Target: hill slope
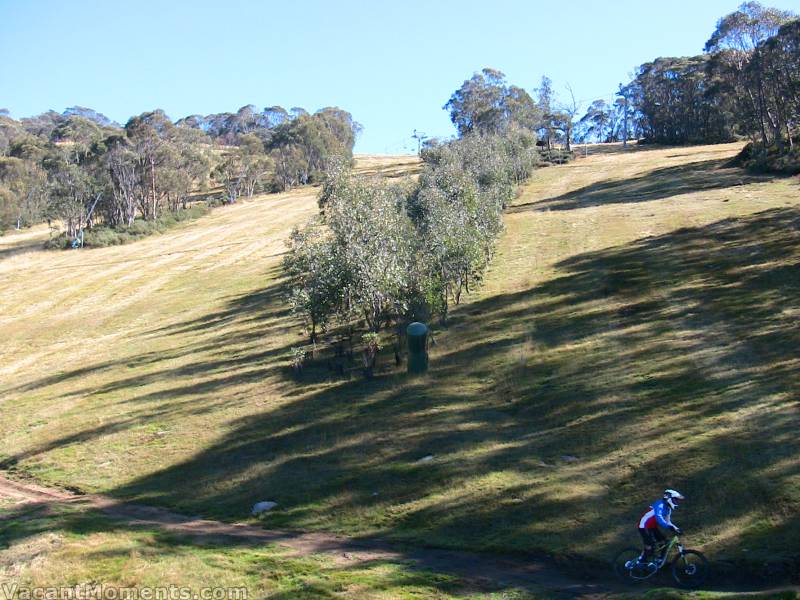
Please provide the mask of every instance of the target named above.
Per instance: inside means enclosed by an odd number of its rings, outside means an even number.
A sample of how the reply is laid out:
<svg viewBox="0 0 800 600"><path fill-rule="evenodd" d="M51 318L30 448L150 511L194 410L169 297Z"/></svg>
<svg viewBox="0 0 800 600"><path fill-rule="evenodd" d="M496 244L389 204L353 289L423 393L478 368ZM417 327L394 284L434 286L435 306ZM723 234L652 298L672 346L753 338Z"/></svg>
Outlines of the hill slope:
<svg viewBox="0 0 800 600"><path fill-rule="evenodd" d="M568 165L540 170L510 209L498 255L482 289L454 312L449 330L437 333L429 376L411 380L387 365L373 382L333 379L322 364L300 385L288 376L288 351L303 341L281 298L280 257L288 230L315 210L313 191L300 190L223 209L179 230L124 247L65 253L21 252L11 237L0 246L0 402L0 459L41 479L218 518L242 518L255 500L274 499L283 507L267 519L273 525L368 533L458 547L579 553L604 558L632 532L638 514L669 484L690 498L674 519L690 532L691 544L728 558L796 557L800 507L797 377L800 197L797 180L753 177L725 165L739 145L674 149L609 149Z"/></svg>

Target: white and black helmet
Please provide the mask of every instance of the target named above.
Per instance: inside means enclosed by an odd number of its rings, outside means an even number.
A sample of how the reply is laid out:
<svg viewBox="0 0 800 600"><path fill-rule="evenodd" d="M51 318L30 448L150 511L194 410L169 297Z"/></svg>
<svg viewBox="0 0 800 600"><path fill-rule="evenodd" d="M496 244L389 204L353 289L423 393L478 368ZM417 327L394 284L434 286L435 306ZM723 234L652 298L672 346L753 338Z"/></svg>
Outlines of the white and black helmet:
<svg viewBox="0 0 800 600"><path fill-rule="evenodd" d="M666 489L663 498L667 503L673 510L677 508L679 500L684 500L684 496L679 492L673 489Z"/></svg>

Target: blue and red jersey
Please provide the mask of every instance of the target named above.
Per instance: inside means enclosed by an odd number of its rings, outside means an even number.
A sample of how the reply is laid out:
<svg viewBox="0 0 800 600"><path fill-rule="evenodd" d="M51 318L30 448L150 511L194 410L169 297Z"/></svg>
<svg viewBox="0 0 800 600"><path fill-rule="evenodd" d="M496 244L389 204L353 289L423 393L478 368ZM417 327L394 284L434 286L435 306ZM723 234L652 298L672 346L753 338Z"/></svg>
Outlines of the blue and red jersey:
<svg viewBox="0 0 800 600"><path fill-rule="evenodd" d="M664 498L654 503L648 511L640 518L639 525L639 529L656 529L659 525L666 529L672 529L674 526L671 521L671 515L672 509Z"/></svg>

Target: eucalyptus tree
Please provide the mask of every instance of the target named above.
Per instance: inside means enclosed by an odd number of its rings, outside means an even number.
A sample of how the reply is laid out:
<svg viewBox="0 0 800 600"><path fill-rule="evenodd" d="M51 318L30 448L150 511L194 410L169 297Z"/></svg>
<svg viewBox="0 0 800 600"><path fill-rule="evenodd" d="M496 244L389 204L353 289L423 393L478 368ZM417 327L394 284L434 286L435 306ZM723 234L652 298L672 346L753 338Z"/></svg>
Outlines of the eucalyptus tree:
<svg viewBox="0 0 800 600"><path fill-rule="evenodd" d="M94 121L81 116L72 115L66 117L57 124L50 134L50 140L61 145L65 151L74 155L74 161L79 162L92 151L92 146L103 139L106 134Z"/></svg>
<svg viewBox="0 0 800 600"><path fill-rule="evenodd" d="M246 134L238 137L238 147L228 153L218 166L216 172L218 178L222 183L225 190L226 203L234 203L241 195L253 196L258 185L268 176L274 172L274 163L264 152L263 144L255 134Z"/></svg>
<svg viewBox="0 0 800 600"><path fill-rule="evenodd" d="M16 199L13 193L1 184L0 185L0 234L13 227L16 219L15 215L17 211L16 204Z"/></svg>
<svg viewBox="0 0 800 600"><path fill-rule="evenodd" d="M794 138L800 125L800 18L783 25L776 34L763 42L756 49L746 71L749 78L761 81L768 77L769 85L762 85L759 89L760 106L771 127L772 138L779 149L786 145L793 150L795 143Z"/></svg>
<svg viewBox="0 0 800 600"><path fill-rule="evenodd" d="M611 134L612 110L606 101L602 99L597 99L590 104L585 114L579 121L579 125L582 131L582 139L587 140L593 139L598 142L605 142L610 141Z"/></svg>
<svg viewBox="0 0 800 600"><path fill-rule="evenodd" d="M524 183L530 176L541 160L536 144L537 140L535 133L529 129L518 127L511 127L495 142L502 146L502 150L498 150L502 155L505 164L504 168L508 181L515 186ZM571 133L572 126L566 126Z"/></svg>
<svg viewBox="0 0 800 600"><path fill-rule="evenodd" d="M324 218L336 247L335 253L343 265L343 270L347 275L344 282L342 312L345 317L354 309L364 320L369 331L377 333L406 311L414 240L412 223L405 210L402 190L388 184L384 181L360 178L344 172L345 181L338 185L326 204Z"/></svg>
<svg viewBox="0 0 800 600"><path fill-rule="evenodd" d="M293 311L302 318L313 343L319 330L324 329L331 323L347 324L354 319L363 319L367 329L376 333L393 323L407 311L414 250L413 226L405 210L403 191L382 181L360 178L347 171L340 171L335 184L328 185L329 194L324 213L301 229L295 229L288 243L290 249L284 260L284 268L289 278L290 300Z"/></svg>
<svg viewBox="0 0 800 600"><path fill-rule="evenodd" d="M154 111L131 118L125 126L127 139L131 149L135 154L137 164L136 173L138 178L137 193L137 204L142 216L146 220L152 220L158 217L165 194L161 185L161 176L164 169L168 168L173 155L166 139L166 135L170 128L174 126L162 111Z"/></svg>
<svg viewBox="0 0 800 600"><path fill-rule="evenodd" d="M772 85L772 75L763 69L764 61L757 61L754 66L749 66L756 49L768 39L776 35L781 26L789 22L795 15L788 11L765 7L760 2L744 2L738 9L720 19L714 32L706 43L705 51L711 54L709 72L715 83L715 95L725 108L731 120L737 123L745 134L759 135L763 146L767 146L776 131L780 132L781 120L769 106L766 98Z"/></svg>
<svg viewBox="0 0 800 600"><path fill-rule="evenodd" d="M191 140L197 140L197 134L191 134L192 129L176 127L160 109L142 114L129 120L125 127L128 146L136 158L135 172L138 179L136 190L137 205L143 218L147 220L157 219L165 205L172 211L184 204L191 189L207 176L210 166L208 158ZM186 135L192 136L187 142Z"/></svg>
<svg viewBox="0 0 800 600"><path fill-rule="evenodd" d="M45 164L47 169L50 189L48 211L49 216L63 222L67 238L76 238L90 223L97 205L103 194L102 183L93 175L91 167L85 162L75 162L74 156L62 151L48 158Z"/></svg>
<svg viewBox="0 0 800 600"><path fill-rule="evenodd" d="M310 116L307 112L294 111L292 118L283 121L273 130L267 146L275 165L275 178L278 189L287 189L295 185L319 181L323 178L325 169L332 156L342 156L351 160L354 143L361 127L348 112L338 108L329 107L320 110Z"/></svg>
<svg viewBox="0 0 800 600"><path fill-rule="evenodd" d="M143 197L144 193L141 189L142 179L137 171L139 160L137 154L125 143L124 139L118 139L111 142L110 148L104 156L111 183L111 193L102 208L106 221L110 227L131 226L136 218L137 198Z"/></svg>
<svg viewBox="0 0 800 600"><path fill-rule="evenodd" d="M75 116L87 119L93 122L102 128L119 128L119 124L114 121L103 114L91 108L79 106L74 106L66 109L61 113L65 117Z"/></svg>
<svg viewBox="0 0 800 600"><path fill-rule="evenodd" d="M458 164L448 161L422 182L418 196L421 217L419 227L425 261L425 278L421 287L428 290L431 311L440 314L443 323L447 320L451 300L459 304L463 290L468 289L472 275L479 273L483 264L480 240L474 218L474 213L478 203L476 182Z"/></svg>
<svg viewBox="0 0 800 600"><path fill-rule="evenodd" d="M548 150L551 149L555 130L557 129L555 111L555 96L552 87L552 80L544 74L541 78L539 87L535 90L537 97L536 105L540 113L540 120L537 126L541 138L543 138L547 146Z"/></svg>
<svg viewBox="0 0 800 600"><path fill-rule="evenodd" d="M20 119L21 124L28 134L44 139L49 139L53 131L64 118L61 114L52 110L50 110L35 116Z"/></svg>
<svg viewBox="0 0 800 600"><path fill-rule="evenodd" d="M297 145L290 143L284 143L275 146L270 152L270 156L275 166L275 185L280 190L286 190L297 185L307 183L309 170L308 160L302 149Z"/></svg>
<svg viewBox="0 0 800 600"><path fill-rule="evenodd" d="M262 112L265 122L265 126L269 129L274 129L289 120L290 120L290 116L287 110L280 106L276 105L264 108Z"/></svg>
<svg viewBox="0 0 800 600"><path fill-rule="evenodd" d="M312 221L302 228L294 228L287 243L288 251L283 262L283 267L288 279L288 299L293 313L301 319L312 344L316 344L318 334L325 331L334 319L341 318L349 312L350 305L346 296L349 280L347 264L337 254L337 246L318 218Z"/></svg>
<svg viewBox="0 0 800 600"><path fill-rule="evenodd" d="M446 323L451 303L457 303L481 280L494 253L496 240L503 227L502 212L514 196L515 186L526 178L539 161L534 131L511 121L504 127L502 135L474 132L445 143L433 141L422 151L423 168L418 180L398 185L354 175L346 156L330 160L319 197L320 215L303 228L292 233L283 266L289 278L290 303L294 312L301 317L314 343L318 332L334 324L350 327L361 321L367 332L368 353L373 359L377 333L395 324L398 332L409 319L437 315Z"/></svg>
<svg viewBox="0 0 800 600"><path fill-rule="evenodd" d="M409 210L417 226L421 253L424 257L423 280L417 287L427 290L432 312L438 313L446 322L450 303L460 304L462 295L479 282L493 256L496 239L502 230L502 210L513 197L514 185L529 173L538 160L533 136L525 130L510 128L504 136L471 134L446 144L435 145L422 152L424 165L419 182L419 189L410 197Z"/></svg>
<svg viewBox="0 0 800 600"><path fill-rule="evenodd" d="M8 155L12 142L28 134L19 122L9 117L8 115L0 114L0 157Z"/></svg>
<svg viewBox="0 0 800 600"><path fill-rule="evenodd" d="M231 122L227 128L235 134L247 134L260 127L260 115L255 105L250 104L242 107L238 110L236 114L231 116Z"/></svg>
<svg viewBox="0 0 800 600"><path fill-rule="evenodd" d="M451 120L461 136L474 132L487 133L501 133L512 123L527 127L534 127L541 113L528 93L521 88L508 85L504 74L496 69L485 68L480 72L475 74L463 83L459 89L454 92L443 108L449 112Z"/></svg>
<svg viewBox="0 0 800 600"><path fill-rule="evenodd" d="M563 138L566 151L571 151L571 147L574 137L576 121L580 108L576 100L571 86L567 84L566 88L569 94L570 99L551 112L552 116L552 125L553 129L559 132Z"/></svg>
<svg viewBox="0 0 800 600"><path fill-rule="evenodd" d="M794 13L776 8L766 7L755 1L748 1L741 4L737 10L719 19L715 30L705 45L705 52L710 53L727 50L736 54L743 68L750 55L761 43L777 34L781 26L797 17Z"/></svg>
<svg viewBox="0 0 800 600"><path fill-rule="evenodd" d="M700 143L715 143L733 140L734 135L733 120L720 99L713 78L709 76L710 60L707 55L690 57L662 57L636 68L634 80L626 87L630 92L630 98L635 104L635 109L641 116L643 135L652 141L671 144Z"/></svg>
<svg viewBox="0 0 800 600"><path fill-rule="evenodd" d="M14 227L18 229L36 224L41 221L46 213L49 192L47 175L38 162L10 157L0 159L0 182L7 192L7 202L13 215Z"/></svg>

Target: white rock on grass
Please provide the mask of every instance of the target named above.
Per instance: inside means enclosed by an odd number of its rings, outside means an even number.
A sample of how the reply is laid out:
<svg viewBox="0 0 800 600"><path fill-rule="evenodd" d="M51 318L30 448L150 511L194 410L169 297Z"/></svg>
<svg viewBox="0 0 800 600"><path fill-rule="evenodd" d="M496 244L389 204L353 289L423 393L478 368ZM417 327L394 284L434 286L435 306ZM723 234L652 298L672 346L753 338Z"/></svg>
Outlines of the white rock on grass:
<svg viewBox="0 0 800 600"><path fill-rule="evenodd" d="M252 509L252 515L255 516L271 510L278 505L276 502L270 501L262 501L255 504Z"/></svg>
<svg viewBox="0 0 800 600"><path fill-rule="evenodd" d="M416 461L418 463L426 463L431 461L434 459L434 455L428 455L421 458Z"/></svg>

